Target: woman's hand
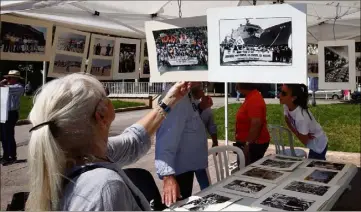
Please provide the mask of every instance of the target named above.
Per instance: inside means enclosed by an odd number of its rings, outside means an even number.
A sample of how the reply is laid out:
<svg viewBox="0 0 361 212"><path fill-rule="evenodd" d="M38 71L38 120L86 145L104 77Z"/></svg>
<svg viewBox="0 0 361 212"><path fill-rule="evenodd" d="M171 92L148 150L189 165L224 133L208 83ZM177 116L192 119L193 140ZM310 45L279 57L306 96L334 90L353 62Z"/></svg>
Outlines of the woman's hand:
<svg viewBox="0 0 361 212"><path fill-rule="evenodd" d="M162 101L169 106L172 107L181 99L188 93L191 87L191 83L189 82L177 82L172 86L165 96Z"/></svg>

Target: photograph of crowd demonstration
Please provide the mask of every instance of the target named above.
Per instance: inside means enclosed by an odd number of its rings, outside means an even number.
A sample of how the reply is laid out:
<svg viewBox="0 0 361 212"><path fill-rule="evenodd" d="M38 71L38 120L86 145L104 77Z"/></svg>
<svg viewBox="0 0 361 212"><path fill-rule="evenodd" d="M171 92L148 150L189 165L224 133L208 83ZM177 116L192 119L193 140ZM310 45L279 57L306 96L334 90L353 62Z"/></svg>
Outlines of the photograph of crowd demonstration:
<svg viewBox="0 0 361 212"><path fill-rule="evenodd" d="M201 27L191 27L181 28L153 31L153 36L154 36L157 54L158 72L177 71L208 70L208 46L207 29L206 25Z"/></svg>
<svg viewBox="0 0 361 212"><path fill-rule="evenodd" d="M119 60L119 64L118 73L130 73L135 72L136 64L135 57L136 59L136 44L132 44L122 43L120 45Z"/></svg>
<svg viewBox="0 0 361 212"><path fill-rule="evenodd" d="M97 76L109 76L111 75L112 61L113 60L99 59L92 59L92 65L90 70L90 74Z"/></svg>
<svg viewBox="0 0 361 212"><path fill-rule="evenodd" d="M115 41L114 40L110 40L98 38L95 38L94 40L93 53L94 55L107 56L113 56L114 46Z"/></svg>
<svg viewBox="0 0 361 212"><path fill-rule="evenodd" d="M86 36L85 35L77 34L70 32L61 32L58 37L57 46L57 50L65 51L83 54L85 49Z"/></svg>
<svg viewBox="0 0 361 212"><path fill-rule="evenodd" d="M69 74L72 73L81 72L82 61L83 59L82 57L66 55L62 54L56 54L54 62L54 66L53 71L55 73Z"/></svg>
<svg viewBox="0 0 361 212"><path fill-rule="evenodd" d="M287 66L292 65L292 18L246 18L244 19L223 19L219 21L220 35L219 33L220 51L220 66Z"/></svg>
<svg viewBox="0 0 361 212"><path fill-rule="evenodd" d="M8 22L1 22L1 35L0 48L0 52L12 53L35 54L45 54L47 28L21 24L12 23Z"/></svg>
<svg viewBox="0 0 361 212"><path fill-rule="evenodd" d="M282 194L276 193L274 193L274 194L262 201L260 204L266 206L275 210L279 209L285 211L305 211L309 209L316 201L312 200L308 200L301 198Z"/></svg>
<svg viewBox="0 0 361 212"><path fill-rule="evenodd" d="M349 63L348 46L329 46L324 48L325 76L325 82L329 82L333 83L342 82L342 83L349 82Z"/></svg>

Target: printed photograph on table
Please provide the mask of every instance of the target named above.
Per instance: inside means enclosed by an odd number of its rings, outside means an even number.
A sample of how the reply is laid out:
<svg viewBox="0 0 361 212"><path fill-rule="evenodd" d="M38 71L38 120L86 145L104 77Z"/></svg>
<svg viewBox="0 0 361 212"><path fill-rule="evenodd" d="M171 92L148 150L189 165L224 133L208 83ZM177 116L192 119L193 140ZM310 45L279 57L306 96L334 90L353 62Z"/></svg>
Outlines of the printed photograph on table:
<svg viewBox="0 0 361 212"><path fill-rule="evenodd" d="M112 60L98 59L92 59L91 64L90 72L89 73L96 76L102 76L107 77L111 76L112 62L113 62Z"/></svg>
<svg viewBox="0 0 361 212"><path fill-rule="evenodd" d="M294 179L293 179L286 182L279 186L282 190L285 190L287 192L292 192L296 195L313 195L315 199L316 198L321 198L328 199L333 196L335 192L339 189L339 186L333 185L327 185L319 183Z"/></svg>
<svg viewBox="0 0 361 212"><path fill-rule="evenodd" d="M268 211L317 211L323 205L326 200L324 201L318 201L311 198L313 197L295 195L285 194L279 191L276 191L269 193L257 200L251 206L260 207Z"/></svg>
<svg viewBox="0 0 361 212"><path fill-rule="evenodd" d="M236 173L236 176L244 177L248 177L256 180L260 180L270 183L278 184L277 183L287 177L290 173L286 172L273 170L264 168L256 167L247 167L241 171Z"/></svg>
<svg viewBox="0 0 361 212"><path fill-rule="evenodd" d="M95 38L93 44L93 53L94 55L103 56L112 57L114 52L114 48L115 40L113 39L111 40L99 38Z"/></svg>
<svg viewBox="0 0 361 212"><path fill-rule="evenodd" d="M51 65L49 71L49 77L56 77L63 76L67 74L82 72L83 62L83 58L79 56L66 55L62 54L56 54L54 60L54 61Z"/></svg>
<svg viewBox="0 0 361 212"><path fill-rule="evenodd" d="M187 81L208 81L208 56L208 41L207 18L206 16L197 16L199 17L181 18L146 22L145 26L146 30L146 38L148 50L148 56L150 67L150 82L174 82L178 80Z"/></svg>
<svg viewBox="0 0 361 212"><path fill-rule="evenodd" d="M279 66L284 65L292 65L292 18L288 17L282 18L274 18L248 18L232 20L233 19L223 19L219 21L220 35L219 39L220 44L221 66L270 66L275 65Z"/></svg>
<svg viewBox="0 0 361 212"><path fill-rule="evenodd" d="M248 178L236 177L233 176L223 182L219 185L219 190L230 193L233 193L238 195L251 197L253 198L257 198L263 195L271 190L276 186L275 184L267 183L260 181L249 179Z"/></svg>
<svg viewBox="0 0 361 212"><path fill-rule="evenodd" d="M16 18L5 15L2 15L1 18L0 27L1 31L0 36L0 51L2 60L41 61L50 61L52 31L51 24L45 22L22 18Z"/></svg>
<svg viewBox="0 0 361 212"><path fill-rule="evenodd" d="M302 162L303 161L289 161L274 159L265 157L265 158L259 160L252 164L251 165L251 166L255 166L263 168L278 170L285 171L292 171L298 167Z"/></svg>
<svg viewBox="0 0 361 212"><path fill-rule="evenodd" d="M338 163L331 162L325 161L313 160L304 164L303 167L308 168L314 168L325 169L333 171L342 171L348 168L349 166L348 164Z"/></svg>
<svg viewBox="0 0 361 212"><path fill-rule="evenodd" d="M184 201L185 203L182 202L179 207L173 209L176 211L219 211L234 203L242 198L228 193L216 191L217 192L208 192L204 193L199 196L192 196L185 200Z"/></svg>
<svg viewBox="0 0 361 212"><path fill-rule="evenodd" d="M356 83L355 79L356 75L356 68L355 45L355 40L335 40L333 41L320 41L318 45L319 47L318 62L319 60L319 89L335 89L348 90L354 88Z"/></svg>
<svg viewBox="0 0 361 212"><path fill-rule="evenodd" d="M327 184L334 184L345 174L344 172L340 172L328 170L321 169L315 168L311 168L303 175L300 178L306 181L317 182Z"/></svg>
<svg viewBox="0 0 361 212"><path fill-rule="evenodd" d="M281 155L274 155L268 158L274 159L288 161L293 161L302 162L303 160L302 158L292 157Z"/></svg>

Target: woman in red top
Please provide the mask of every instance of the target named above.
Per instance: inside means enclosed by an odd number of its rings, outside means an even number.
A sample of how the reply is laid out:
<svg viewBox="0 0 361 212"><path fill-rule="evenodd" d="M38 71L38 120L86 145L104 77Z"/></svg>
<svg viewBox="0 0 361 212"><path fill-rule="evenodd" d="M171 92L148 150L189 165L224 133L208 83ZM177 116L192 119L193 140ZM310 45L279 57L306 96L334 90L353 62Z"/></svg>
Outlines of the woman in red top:
<svg viewBox="0 0 361 212"><path fill-rule="evenodd" d="M269 145L270 137L267 127L266 112L266 105L264 100L261 94L256 88L256 84L246 83L237 83L236 89L245 96L245 100L239 109L236 115L236 140L237 142L233 145L240 148L244 151L246 159L246 165L250 164L262 158L264 155Z"/></svg>

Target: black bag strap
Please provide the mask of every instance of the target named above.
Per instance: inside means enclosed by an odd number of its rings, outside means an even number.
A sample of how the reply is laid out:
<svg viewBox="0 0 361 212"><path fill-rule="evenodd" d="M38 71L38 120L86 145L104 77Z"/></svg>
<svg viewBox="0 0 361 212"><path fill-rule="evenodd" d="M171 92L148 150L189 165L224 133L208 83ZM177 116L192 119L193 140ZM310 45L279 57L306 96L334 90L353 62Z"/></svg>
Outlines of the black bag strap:
<svg viewBox="0 0 361 212"><path fill-rule="evenodd" d="M88 171L95 170L93 169L100 168L104 168L112 170L118 173L115 169L113 169L97 164L87 164L80 167L80 168L73 172L67 175L67 178L64 179L64 185L63 183L64 188L69 184L70 180L74 179L84 173ZM136 193L135 195L134 191L125 184L131 192L138 206L144 211L146 211L141 202L140 198Z"/></svg>

